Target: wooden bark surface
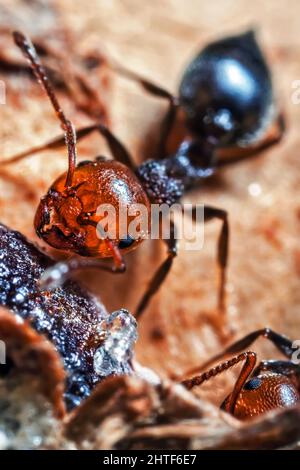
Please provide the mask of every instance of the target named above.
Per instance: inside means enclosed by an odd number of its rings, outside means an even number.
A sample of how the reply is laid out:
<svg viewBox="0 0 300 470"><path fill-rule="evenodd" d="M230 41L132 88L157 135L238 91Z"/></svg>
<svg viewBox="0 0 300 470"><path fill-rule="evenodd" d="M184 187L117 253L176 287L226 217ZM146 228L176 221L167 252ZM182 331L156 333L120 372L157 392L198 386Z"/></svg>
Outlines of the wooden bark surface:
<svg viewBox="0 0 300 470"><path fill-rule="evenodd" d="M229 212L231 232L228 278L228 309L226 321L232 332L232 339L267 325L298 340L300 333L300 204L299 199L300 175L299 154L300 132L300 107L291 103L292 81L300 78L299 2L291 0L285 6L278 0L269 1L223 0L216 2L197 0L154 0L150 2L134 0L113 1L103 0L77 1L65 0L56 2L60 20L73 32L74 54L96 47L114 57L125 65L175 92L185 66L197 51L210 40L255 26L262 46L272 68L279 98L288 120L288 130L282 143L259 157L224 169L211 183L186 195L185 202L203 202L224 208ZM140 337L137 348L138 360L163 375L177 374L205 360L222 347L220 334L209 321L216 316L216 277L215 252L219 223L213 222L205 227L205 247L199 252L180 251L172 272L140 322ZM59 126L47 101L37 85L27 79L10 75L3 76L7 90L7 105L1 105L0 152L1 159L59 134ZM42 245L35 235L32 221L38 201L52 182L66 167L65 151L31 157L24 162L0 172L0 220ZM104 90L111 118L112 128L133 152L137 160L154 153L154 141L149 137L159 125L164 109L163 103L144 94L135 86L120 78L112 77L110 91ZM128 272L118 277L94 271L83 276L85 281L103 300L109 311L121 307L134 308L152 273L164 256L164 250L159 243L150 241L128 256ZM81 159L108 152L99 138L95 136L78 146ZM9 4L1 0L1 11L14 7L15 25L31 34L26 17L18 18L18 7L22 2L15 0ZM205 394L215 403L220 403L224 397L224 386L231 387L234 379L229 375L217 381L221 390L211 398L209 385ZM64 105L77 126L87 123L88 119L63 97ZM254 347L262 359L278 357L273 348L262 340ZM40 15L38 33L47 37L48 23ZM260 195L251 196L252 187L259 189ZM1 47L8 47L6 39Z"/></svg>

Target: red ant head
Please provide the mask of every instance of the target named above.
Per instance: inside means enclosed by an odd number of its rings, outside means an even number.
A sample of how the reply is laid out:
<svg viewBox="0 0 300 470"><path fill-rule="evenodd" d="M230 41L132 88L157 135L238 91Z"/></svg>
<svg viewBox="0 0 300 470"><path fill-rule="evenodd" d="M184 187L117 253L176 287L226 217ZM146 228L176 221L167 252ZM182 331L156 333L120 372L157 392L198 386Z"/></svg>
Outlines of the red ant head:
<svg viewBox="0 0 300 470"><path fill-rule="evenodd" d="M102 157L92 161L83 162L76 166L77 153L76 148L76 131L71 121L65 116L45 71L30 40L20 32L14 32L15 43L29 61L35 74L47 95L61 124L63 130L68 152L68 172L60 176L50 188L46 196L42 198L37 210L34 223L38 235L50 245L58 249L69 250L83 256L106 257L119 256L119 251L126 252L132 250L148 233L150 221L150 203L147 195L131 168L117 161L105 161ZM110 132L100 124L98 128L112 148L127 161L129 158L126 150ZM133 224L138 214L133 212L137 205L143 208L142 214L138 216L139 223Z"/></svg>
<svg viewBox="0 0 300 470"><path fill-rule="evenodd" d="M285 375L273 373L268 373L256 376L247 381L238 398L235 405L233 415L237 418L242 420L257 416L273 409L286 407L294 405L300 400L299 392L292 380L285 376ZM230 398L230 394L225 400L221 406L226 412Z"/></svg>
<svg viewBox="0 0 300 470"><path fill-rule="evenodd" d="M73 175L72 186L66 188L66 174L61 175L53 184L46 195L41 200L36 213L34 224L38 235L50 245L58 249L69 250L84 256L112 257L111 249L104 239L102 229L106 232L112 242L124 253L133 249L147 236L150 220L150 216L138 229L138 237L131 237L130 225L136 218L133 213L127 214L127 209L133 207L137 204L144 206L148 217L150 209L149 199L138 180L130 169L118 162L109 160L105 161L99 159L94 162L83 162L76 167ZM110 210L109 215L106 210Z"/></svg>

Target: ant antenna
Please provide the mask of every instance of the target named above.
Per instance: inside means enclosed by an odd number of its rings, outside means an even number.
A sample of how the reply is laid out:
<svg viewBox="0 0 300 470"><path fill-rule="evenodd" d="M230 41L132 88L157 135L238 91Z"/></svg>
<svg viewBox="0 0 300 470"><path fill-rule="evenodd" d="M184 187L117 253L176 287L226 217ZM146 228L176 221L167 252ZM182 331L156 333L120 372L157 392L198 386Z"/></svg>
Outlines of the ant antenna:
<svg viewBox="0 0 300 470"><path fill-rule="evenodd" d="M234 414L234 409L240 393L244 386L248 378L253 371L256 363L256 353L251 351L247 351L240 354L216 366L201 374L190 379L187 379L181 382L181 384L190 390L196 386L200 386L203 382L207 381L229 369L242 361L245 361L237 380L228 402L226 405L226 409L229 413Z"/></svg>
<svg viewBox="0 0 300 470"><path fill-rule="evenodd" d="M29 61L33 71L38 81L44 89L51 102L57 116L61 122L61 126L65 134L65 139L68 150L68 170L65 185L66 189L72 186L72 181L74 172L76 165L76 132L72 122L67 119L59 103L47 76L46 72L40 61L34 46L29 39L20 32L17 31L12 33L16 44L20 49L23 54Z"/></svg>

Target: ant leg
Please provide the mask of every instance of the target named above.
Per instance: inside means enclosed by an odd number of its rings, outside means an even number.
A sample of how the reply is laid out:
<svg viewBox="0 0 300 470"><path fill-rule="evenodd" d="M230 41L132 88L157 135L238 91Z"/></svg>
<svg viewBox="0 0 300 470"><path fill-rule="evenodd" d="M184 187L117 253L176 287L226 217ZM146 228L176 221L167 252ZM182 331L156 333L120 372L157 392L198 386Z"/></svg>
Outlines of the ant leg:
<svg viewBox="0 0 300 470"><path fill-rule="evenodd" d="M202 365L202 366L194 368L184 374L186 376L194 374L200 371L209 367L214 363L217 362L230 355L239 353L241 351L246 349L254 343L259 337L263 337L271 341L278 350L290 359L295 351L293 347L293 342L283 335L279 334L268 328L264 328L259 330L254 331L235 342L226 348L220 353L214 356Z"/></svg>
<svg viewBox="0 0 300 470"><path fill-rule="evenodd" d="M281 141L285 132L286 127L285 124L285 119L283 113L280 113L277 118L274 124L265 137L263 141L253 146L242 148L241 147L235 148L221 149L220 156L218 156L216 163L216 167L222 167L228 165L233 164L251 157L258 156L261 152L266 150Z"/></svg>
<svg viewBox="0 0 300 470"><path fill-rule="evenodd" d="M78 141L87 136L94 131L98 131L105 139L115 160L119 161L133 170L135 170L135 165L131 156L125 147L113 134L107 127L101 124L95 124L97 125L92 125L81 128L76 131ZM30 149L13 156L6 160L0 162L0 166L15 163L29 156L48 150L56 150L65 146L65 136L59 136L44 144Z"/></svg>
<svg viewBox="0 0 300 470"><path fill-rule="evenodd" d="M109 239L105 240L112 252L113 261L113 265L107 264L98 260L88 260L80 258L72 258L68 260L55 263L54 265L44 271L39 281L39 285L42 290L51 290L60 286L75 273L83 270L84 269L98 269L113 273L124 273L126 269L126 266L122 256L119 250Z"/></svg>
<svg viewBox="0 0 300 470"><path fill-rule="evenodd" d="M158 290L166 278L172 266L174 258L177 256L177 241L175 237L175 226L172 220L170 223L170 239L163 240L167 245L167 258L161 265L155 273L149 284L147 289L140 301L136 310L135 315L136 318L140 318L140 317L147 306L149 302L153 296Z"/></svg>
<svg viewBox="0 0 300 470"><path fill-rule="evenodd" d="M214 218L222 219L222 227L219 239L218 248L218 263L220 267L219 307L222 312L225 311L225 290L226 272L228 253L228 249L229 229L226 211L209 206L205 206L204 217L206 222ZM151 298L157 291L165 279L172 266L174 258L177 254L177 242L175 236L175 227L173 222L171 222L170 240L163 240L167 243L168 251L168 255L166 259L162 264L154 275L147 290L138 305L136 312L136 318L140 317L148 304ZM196 214L196 208L193 208L192 214L193 218Z"/></svg>
<svg viewBox="0 0 300 470"><path fill-rule="evenodd" d="M102 135L106 142L115 160L116 160L122 163L133 171L135 171L136 167L132 157L124 145L107 127L102 124L97 124L88 127L79 129L77 135L78 140L84 137L94 131L98 131Z"/></svg>
<svg viewBox="0 0 300 470"><path fill-rule="evenodd" d="M222 209L206 205L204 207L204 223L206 223L213 219L218 219L222 221L222 225L218 240L217 259L218 264L220 273L218 295L218 305L219 311L223 314L226 310L226 294L225 290L226 284L226 271L228 262L229 240L229 229L228 216L226 211ZM192 218L195 222L197 215L197 207L193 207L191 213Z"/></svg>
<svg viewBox="0 0 300 470"><path fill-rule="evenodd" d="M205 372L190 379L182 381L181 384L190 390L196 386L200 386L203 382L207 381L221 373L222 373L240 362L245 361L238 378L236 382L233 390L228 401L225 406L225 411L226 411L232 414L234 413L234 408L240 393L247 380L253 371L256 363L256 353L249 351L247 351L230 359L230 360L221 363Z"/></svg>
<svg viewBox="0 0 300 470"><path fill-rule="evenodd" d="M128 79L137 83L147 92L153 96L165 99L169 102L168 110L165 116L162 124L161 129L159 144L159 158L164 158L166 155L166 142L175 121L177 110L179 106L179 102L178 98L173 95L169 92L163 88L140 76L136 73L132 71L127 69L120 65L113 62L108 62L108 65L115 71Z"/></svg>

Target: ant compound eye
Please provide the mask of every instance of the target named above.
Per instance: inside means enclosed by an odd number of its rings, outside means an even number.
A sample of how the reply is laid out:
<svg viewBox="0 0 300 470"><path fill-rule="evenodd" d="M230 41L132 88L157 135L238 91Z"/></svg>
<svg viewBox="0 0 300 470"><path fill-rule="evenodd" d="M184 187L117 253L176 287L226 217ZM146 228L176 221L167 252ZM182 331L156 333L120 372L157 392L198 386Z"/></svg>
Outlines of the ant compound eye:
<svg viewBox="0 0 300 470"><path fill-rule="evenodd" d="M126 238L123 238L120 240L118 245L119 249L124 249L128 248L133 245L133 244L135 241L136 240L132 238L128 235L127 234Z"/></svg>
<svg viewBox="0 0 300 470"><path fill-rule="evenodd" d="M262 380L260 378L256 377L250 380L245 384L244 389L247 390L252 391L250 390L255 390L261 386Z"/></svg>

